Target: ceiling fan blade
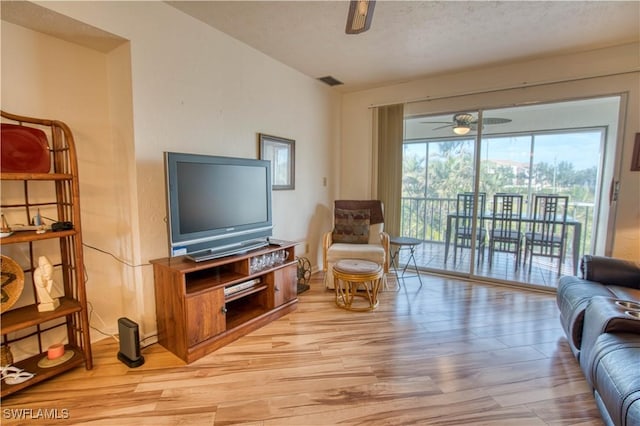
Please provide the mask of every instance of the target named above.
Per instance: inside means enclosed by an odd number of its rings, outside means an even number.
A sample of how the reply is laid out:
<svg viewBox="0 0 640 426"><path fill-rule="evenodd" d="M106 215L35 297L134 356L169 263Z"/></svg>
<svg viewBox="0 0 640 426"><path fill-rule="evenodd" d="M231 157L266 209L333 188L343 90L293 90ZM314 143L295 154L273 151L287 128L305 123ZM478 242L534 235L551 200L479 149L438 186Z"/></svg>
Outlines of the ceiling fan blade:
<svg viewBox="0 0 640 426"><path fill-rule="evenodd" d="M482 122L486 125L487 124L491 125L496 124L503 124L508 123L512 121L511 119L492 117L485 117L487 118L483 118Z"/></svg>
<svg viewBox="0 0 640 426"><path fill-rule="evenodd" d="M433 128L432 131L440 130L445 128L461 126L462 127L468 127L470 130L475 131L478 129L478 120L473 118L470 114L465 113L463 114L458 114L454 116L454 122L421 121L420 124L444 124L444 125ZM509 119L496 117L487 117L482 119L482 124L485 125L502 124L511 122L513 120ZM466 121L470 119L472 121Z"/></svg>
<svg viewBox="0 0 640 426"><path fill-rule="evenodd" d="M454 125L452 124L448 123L450 124L443 125L445 126L440 126L432 129L430 130L436 131L434 130L439 130L444 128L451 127Z"/></svg>

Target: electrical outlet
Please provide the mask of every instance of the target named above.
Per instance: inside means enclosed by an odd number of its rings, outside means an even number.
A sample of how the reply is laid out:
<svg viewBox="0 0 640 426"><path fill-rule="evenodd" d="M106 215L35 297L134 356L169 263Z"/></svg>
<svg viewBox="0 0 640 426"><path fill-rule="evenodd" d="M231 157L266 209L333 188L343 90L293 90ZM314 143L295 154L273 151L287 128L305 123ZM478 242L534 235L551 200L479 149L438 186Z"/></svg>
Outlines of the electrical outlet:
<svg viewBox="0 0 640 426"><path fill-rule="evenodd" d="M326 187L327 185L327 177L323 177L323 186Z"/></svg>

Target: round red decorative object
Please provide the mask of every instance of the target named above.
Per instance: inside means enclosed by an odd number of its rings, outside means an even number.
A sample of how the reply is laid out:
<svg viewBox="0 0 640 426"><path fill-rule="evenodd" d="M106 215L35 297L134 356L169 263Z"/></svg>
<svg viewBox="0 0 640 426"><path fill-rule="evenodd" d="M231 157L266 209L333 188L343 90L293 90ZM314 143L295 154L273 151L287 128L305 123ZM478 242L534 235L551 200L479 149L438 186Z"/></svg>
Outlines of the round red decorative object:
<svg viewBox="0 0 640 426"><path fill-rule="evenodd" d="M50 170L50 159L48 141L45 132L39 129L30 127L6 123L1 123L1 137L2 143L0 144L1 168L3 172L10 173L48 173Z"/></svg>
<svg viewBox="0 0 640 426"><path fill-rule="evenodd" d="M52 345L48 348L47 354L47 359L52 360L62 357L65 353L64 345L60 343Z"/></svg>

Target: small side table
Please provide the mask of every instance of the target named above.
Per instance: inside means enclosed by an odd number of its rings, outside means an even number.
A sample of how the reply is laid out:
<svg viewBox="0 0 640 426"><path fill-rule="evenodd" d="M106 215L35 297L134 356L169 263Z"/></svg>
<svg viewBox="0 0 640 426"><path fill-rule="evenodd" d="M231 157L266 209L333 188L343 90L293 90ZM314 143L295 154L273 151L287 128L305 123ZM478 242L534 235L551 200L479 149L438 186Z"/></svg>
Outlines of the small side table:
<svg viewBox="0 0 640 426"><path fill-rule="evenodd" d="M392 250L391 265L393 266L396 276L399 280L401 277L404 281L406 270L412 261L415 274L410 276L417 276L421 287L422 287L422 282L415 258L415 248L424 241L415 238L407 237L390 237L390 245L396 247L396 250ZM400 276L398 272L399 261L398 257L401 250L409 250L409 256Z"/></svg>

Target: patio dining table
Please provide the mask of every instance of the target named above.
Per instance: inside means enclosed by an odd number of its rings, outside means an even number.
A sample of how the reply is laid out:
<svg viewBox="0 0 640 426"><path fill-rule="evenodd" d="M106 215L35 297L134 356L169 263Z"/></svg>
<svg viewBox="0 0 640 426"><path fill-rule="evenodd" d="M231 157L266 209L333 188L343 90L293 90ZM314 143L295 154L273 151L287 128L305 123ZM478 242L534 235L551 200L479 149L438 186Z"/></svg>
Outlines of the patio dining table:
<svg viewBox="0 0 640 426"><path fill-rule="evenodd" d="M572 253L573 269L574 273L577 274L578 270L580 252L579 248L580 246L582 230L582 223L574 218L567 217L566 221L566 225L574 228ZM447 222L445 232L445 240L444 263L446 264L448 257L451 236L451 232L453 219L464 216L455 213L447 214ZM532 217L523 216L520 220L524 223L532 223L540 219L530 218ZM485 214L479 217L482 222L489 220L492 220L493 216L492 214Z"/></svg>

